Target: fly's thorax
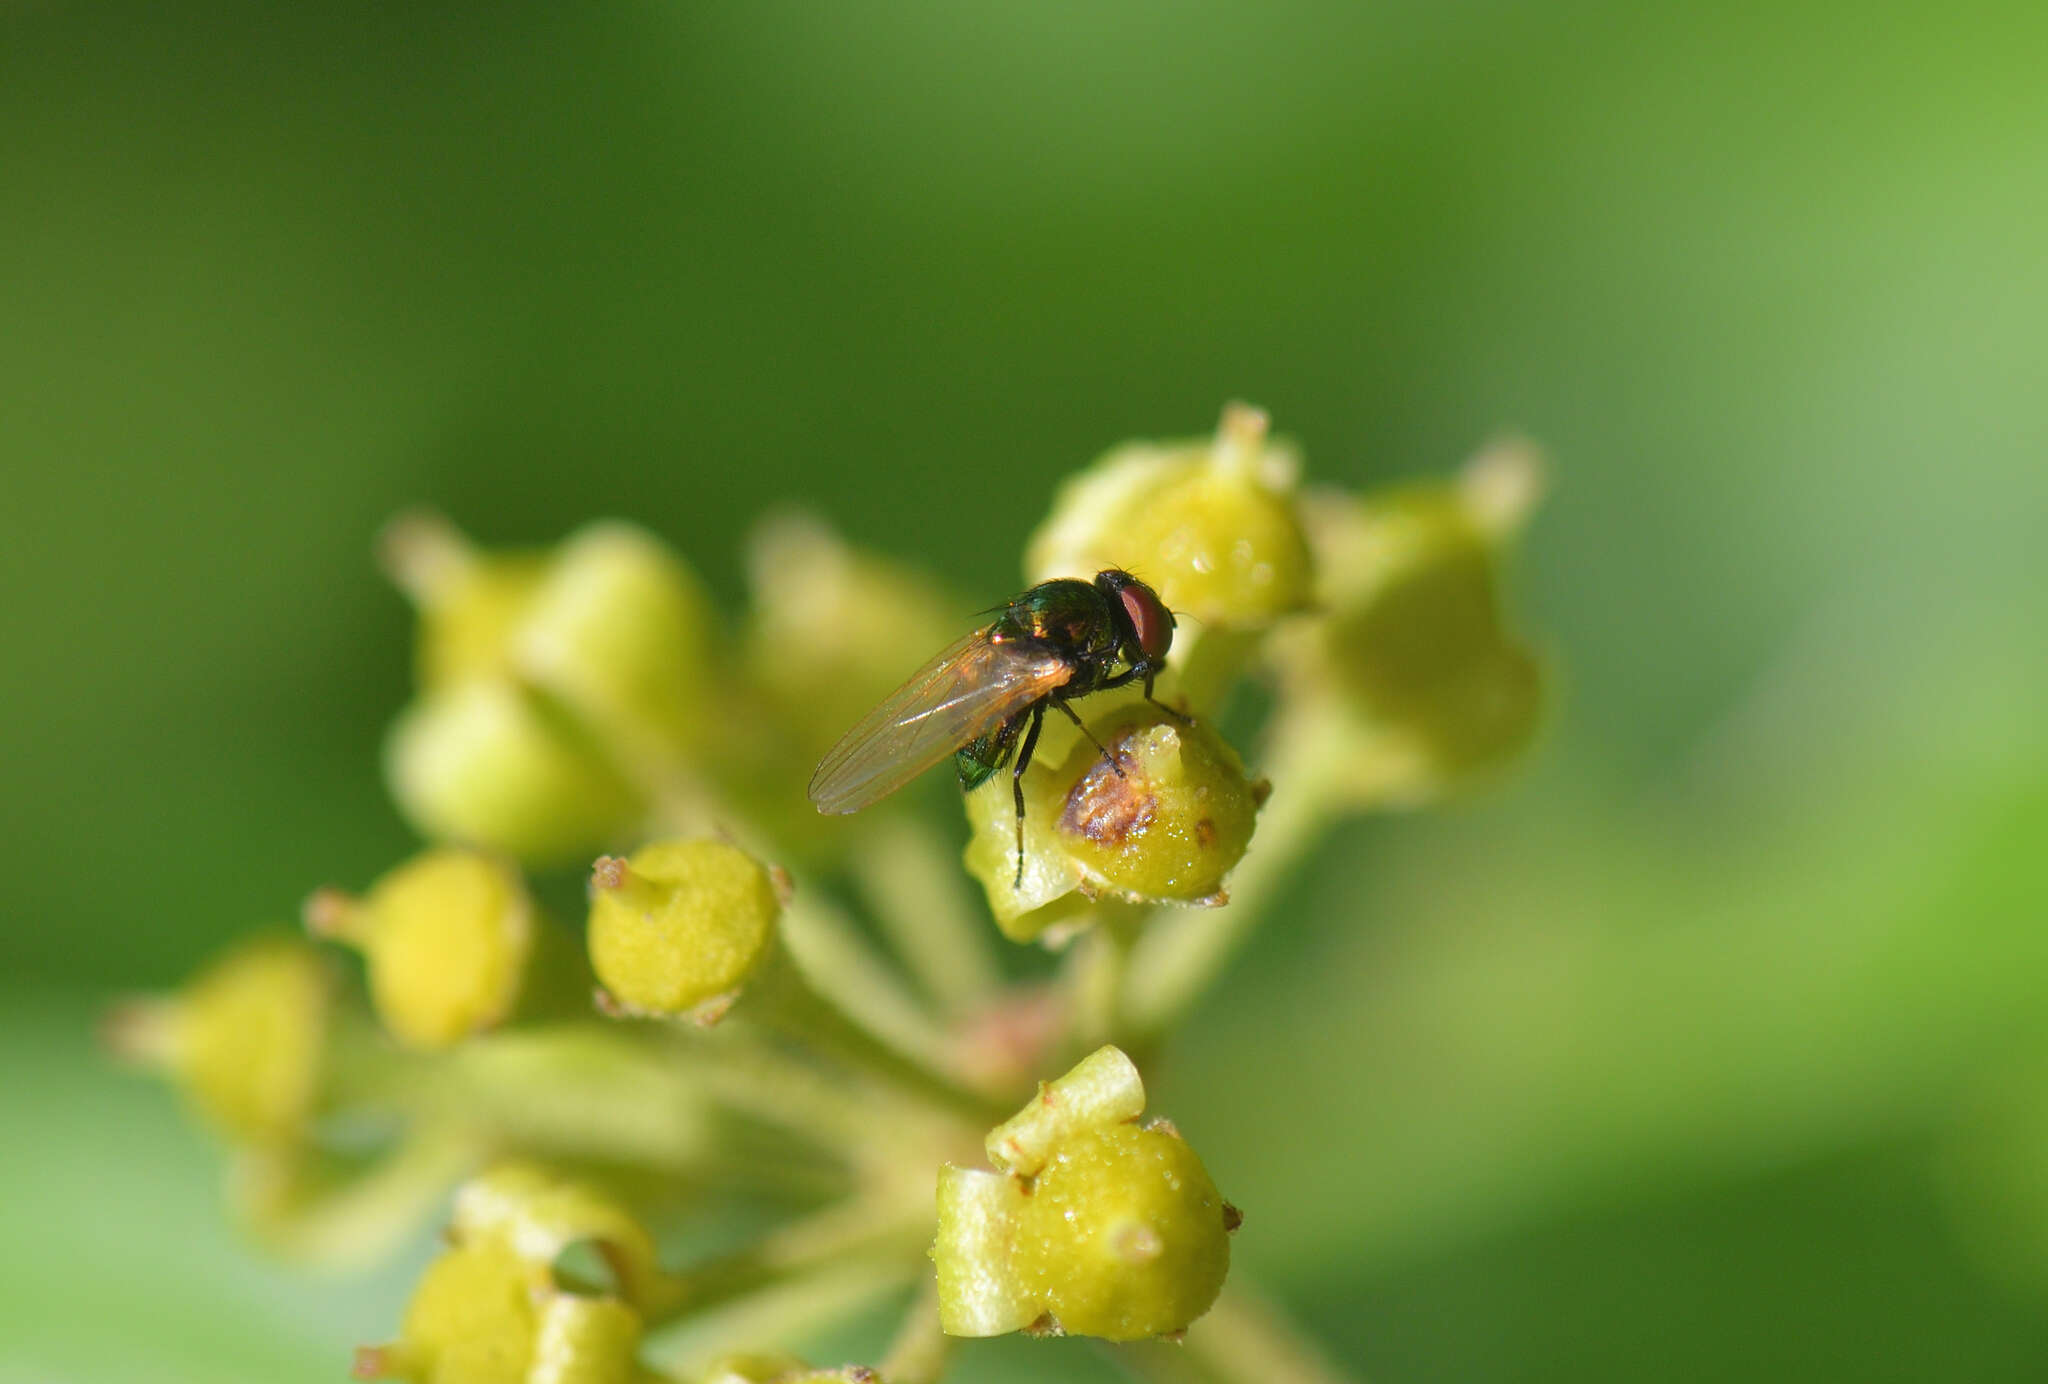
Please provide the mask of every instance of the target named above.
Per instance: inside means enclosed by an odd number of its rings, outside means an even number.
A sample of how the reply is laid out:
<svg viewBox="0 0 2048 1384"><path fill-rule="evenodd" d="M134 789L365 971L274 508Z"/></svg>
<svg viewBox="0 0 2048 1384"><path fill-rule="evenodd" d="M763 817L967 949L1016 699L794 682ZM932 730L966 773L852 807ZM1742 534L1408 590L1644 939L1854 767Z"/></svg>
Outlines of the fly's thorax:
<svg viewBox="0 0 2048 1384"><path fill-rule="evenodd" d="M1011 602L1004 618L1021 633L1070 658L1081 661L1112 657L1118 648L1121 633L1106 599L1091 583L1070 579L1055 579L1030 588Z"/></svg>

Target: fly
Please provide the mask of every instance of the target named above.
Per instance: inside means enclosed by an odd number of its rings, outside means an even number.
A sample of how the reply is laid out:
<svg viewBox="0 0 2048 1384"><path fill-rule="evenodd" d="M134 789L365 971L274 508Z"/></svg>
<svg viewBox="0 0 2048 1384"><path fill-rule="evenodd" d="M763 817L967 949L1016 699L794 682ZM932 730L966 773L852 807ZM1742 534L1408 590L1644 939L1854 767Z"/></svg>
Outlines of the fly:
<svg viewBox="0 0 2048 1384"><path fill-rule="evenodd" d="M1122 770L1068 703L1140 680L1148 701L1171 644L1175 619L1151 588L1127 572L1110 568L1089 581L1062 578L1037 584L1011 600L992 623L947 647L849 731L822 760L809 785L809 797L822 814L852 813L888 795L950 754L962 789L970 792L1010 765L1016 820L1017 884L1022 880L1024 800L1021 778L1031 761L1048 706L1068 717L1122 776Z"/></svg>

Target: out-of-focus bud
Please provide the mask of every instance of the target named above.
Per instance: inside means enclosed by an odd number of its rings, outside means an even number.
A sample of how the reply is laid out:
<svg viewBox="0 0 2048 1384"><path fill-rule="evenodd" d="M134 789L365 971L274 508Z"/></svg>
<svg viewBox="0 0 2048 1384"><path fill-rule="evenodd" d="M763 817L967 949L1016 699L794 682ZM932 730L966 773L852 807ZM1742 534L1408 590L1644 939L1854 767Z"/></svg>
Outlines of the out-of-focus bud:
<svg viewBox="0 0 2048 1384"><path fill-rule="evenodd" d="M536 552L482 552L439 513L412 510L393 519L379 537L379 564L414 604L420 620L415 654L419 687L432 690L473 678L495 676L508 671L506 650L546 572L547 558Z"/></svg>
<svg viewBox="0 0 2048 1384"><path fill-rule="evenodd" d="M501 849L536 863L557 863L598 849L638 813L643 795L683 763L708 724L710 608L695 574L653 536L631 525L607 520L584 527L548 553L480 552L438 515L410 514L391 523L382 539L383 564L420 610L420 696L394 727L387 751L388 775L402 811L428 836Z"/></svg>
<svg viewBox="0 0 2048 1384"><path fill-rule="evenodd" d="M173 995L132 999L117 1006L108 1016L104 1035L116 1055L170 1073L200 1116L232 1141L267 1147L296 1143L319 1108L336 1019L331 975L316 949L302 938L262 937L237 945Z"/></svg>
<svg viewBox="0 0 2048 1384"><path fill-rule="evenodd" d="M426 837L503 851L531 864L556 864L589 854L625 831L644 808L641 798L605 757L555 706L508 679L473 679L423 694L395 722L384 750L387 778L401 812Z"/></svg>
<svg viewBox="0 0 2048 1384"><path fill-rule="evenodd" d="M556 549L525 613L511 632L511 664L525 680L549 693L623 763L675 761L702 735L707 689L710 606L694 573L652 535L628 523L602 520L575 532Z"/></svg>
<svg viewBox="0 0 2048 1384"><path fill-rule="evenodd" d="M385 1027L403 1044L422 1049L444 1048L507 1020L526 987L538 931L543 926L517 872L499 858L459 847L429 849L380 878L360 900L333 889L318 890L305 904L308 931L358 947L366 959L372 1001Z"/></svg>
<svg viewBox="0 0 2048 1384"><path fill-rule="evenodd" d="M1026 572L1033 583L1055 577L1091 577L1102 568L1124 568L1150 584L1169 608L1209 626L1256 628L1305 605L1311 597L1311 559L1292 496L1300 463L1291 449L1268 440L1266 414L1244 404L1227 406L1215 438L1171 443L1131 443L1115 449L1066 483L1027 549Z"/></svg>
<svg viewBox="0 0 2048 1384"><path fill-rule="evenodd" d="M1228 1272L1229 1234L1240 1218L1218 1193L1199 1159L1169 1124L1141 1127L1134 1122L1144 1103L1143 1085L1128 1058L1114 1047L1097 1051L989 1136L990 1154L1002 1172L943 1167L939 1178L939 1223L934 1248L942 1328L954 1336L989 1336L1025 1329L1126 1340L1177 1333L1210 1308Z"/></svg>
<svg viewBox="0 0 2048 1384"><path fill-rule="evenodd" d="M661 842L644 847L626 859L602 858L593 870L588 938L590 958L598 978L613 999L630 1010L648 1014L697 1016L707 1021L716 1017L773 951L781 902L770 870L738 847L714 839Z"/></svg>
<svg viewBox="0 0 2048 1384"><path fill-rule="evenodd" d="M762 522L750 537L747 554L751 600L743 635L740 673L719 713L720 736L706 746L706 759L727 799L767 835L798 857L833 851L861 835L870 823L819 814L804 790L821 757L849 727L897 687L906 675L965 631L966 603L949 601L936 578L851 545L821 521L803 514L784 514Z"/></svg>
<svg viewBox="0 0 2048 1384"><path fill-rule="evenodd" d="M1505 443L1480 455L1457 484L1418 485L1363 497L1315 495L1305 509L1317 553L1327 617L1278 649L1294 701L1331 697L1357 724L1376 764L1352 776L1363 792L1425 798L1512 757L1532 739L1541 719L1544 680L1540 658L1515 634L1504 613L1500 589L1501 551L1540 491L1540 462L1531 448Z"/></svg>
<svg viewBox="0 0 2048 1384"><path fill-rule="evenodd" d="M1205 721L1183 722L1140 700L1092 723L1094 734L1115 757L1114 765L1093 743L1075 734L1059 758L1042 749L1023 779L1026 801L1022 876L1018 874L1014 801L1006 773L997 776L965 799L973 833L964 856L969 869L983 884L999 926L1014 940L1029 940L1073 915L1070 896L1108 896L1131 902L1221 903L1225 878L1246 850L1266 788L1248 777L1236 754Z"/></svg>
<svg viewBox="0 0 2048 1384"><path fill-rule="evenodd" d="M785 514L763 522L751 537L749 567L753 602L745 634L745 663L749 678L808 774L821 754L914 669L964 631L936 579L851 546L818 519Z"/></svg>
<svg viewBox="0 0 2048 1384"><path fill-rule="evenodd" d="M474 1180L459 1191L447 1250L429 1266L407 1311L398 1343L358 1350L353 1373L362 1379L404 1379L419 1384L636 1384L647 1377L636 1360L645 1311L673 1298L675 1282L654 1268L652 1241L629 1212L587 1187L554 1179L537 1168L513 1164ZM603 1285L570 1285L559 1262L578 1245L591 1245L615 1282Z"/></svg>

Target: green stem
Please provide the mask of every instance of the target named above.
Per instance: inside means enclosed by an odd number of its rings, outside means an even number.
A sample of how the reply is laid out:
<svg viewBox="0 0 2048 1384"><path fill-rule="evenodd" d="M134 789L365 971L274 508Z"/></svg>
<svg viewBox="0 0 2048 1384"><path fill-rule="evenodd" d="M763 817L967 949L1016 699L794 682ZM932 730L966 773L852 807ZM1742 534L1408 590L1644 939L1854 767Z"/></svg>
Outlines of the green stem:
<svg viewBox="0 0 2048 1384"><path fill-rule="evenodd" d="M903 1198L885 1195L845 1202L778 1227L746 1249L686 1272L673 1302L663 1304L659 1319L702 1312L759 1292L780 1281L799 1278L850 1258L882 1257L914 1262L929 1242L932 1231L929 1207L908 1205Z"/></svg>
<svg viewBox="0 0 2048 1384"><path fill-rule="evenodd" d="M763 1023L855 1071L862 1072L919 1099L936 1112L984 1125L1001 1116L988 1102L954 1082L949 1075L917 1061L878 1038L820 992L795 960L779 951L749 985L752 1012Z"/></svg>
<svg viewBox="0 0 2048 1384"><path fill-rule="evenodd" d="M1139 1043L1151 1043L1176 1026L1209 989L1294 872L1294 867L1316 846L1352 795L1338 777L1345 760L1298 727L1290 735L1284 727L1272 760L1273 796L1261 813L1251 847L1227 883L1232 901L1219 908L1164 911L1154 918L1132 949L1120 1003L1121 1029Z"/></svg>
<svg viewBox="0 0 2048 1384"><path fill-rule="evenodd" d="M929 824L900 815L884 818L854 852L852 865L861 893L897 953L927 994L949 1018L958 1018L981 1008L1001 985L1001 976L986 920L967 890L956 852L947 851Z"/></svg>
<svg viewBox="0 0 2048 1384"><path fill-rule="evenodd" d="M1226 1289L1209 1313L1191 1328L1184 1348L1220 1380L1265 1384L1355 1384L1355 1377L1341 1371L1271 1302L1249 1285L1237 1282Z"/></svg>
<svg viewBox="0 0 2048 1384"><path fill-rule="evenodd" d="M788 1348L802 1344L815 1333L858 1312L883 1297L899 1291L920 1270L915 1258L892 1252L855 1253L797 1272L792 1276L740 1294L687 1321L652 1346L649 1353L661 1368L692 1379L720 1354L733 1349Z"/></svg>
<svg viewBox="0 0 2048 1384"><path fill-rule="evenodd" d="M936 1280L928 1276L910 1306L879 1368L884 1384L937 1384L944 1374L957 1342L955 1338L945 1335L940 1328Z"/></svg>
<svg viewBox="0 0 2048 1384"><path fill-rule="evenodd" d="M1234 1282L1207 1314L1189 1328L1184 1342L1146 1341L1125 1343L1112 1348L1113 1357L1129 1372L1154 1384L1356 1384L1356 1378L1339 1370L1272 1305L1250 1289Z"/></svg>
<svg viewBox="0 0 2048 1384"><path fill-rule="evenodd" d="M859 932L851 920L810 891L801 889L786 908L781 923L781 937L809 986L867 1037L892 1052L897 1063L909 1063L943 1085L953 1083L947 1038L900 977Z"/></svg>
<svg viewBox="0 0 2048 1384"><path fill-rule="evenodd" d="M1133 948L1151 914L1132 905L1103 901L1094 907L1095 921L1073 948L1063 974L1072 1014L1062 1057L1069 1063L1104 1044L1124 1038L1121 1010Z"/></svg>
<svg viewBox="0 0 2048 1384"><path fill-rule="evenodd" d="M880 1093L832 1076L755 1034L719 1032L676 1032L675 1036L688 1073L717 1103L767 1124L802 1135L859 1167L874 1163L886 1166L907 1152L925 1153L931 1145L926 1128L933 1118L923 1101L893 1104L898 1099L892 1087Z"/></svg>

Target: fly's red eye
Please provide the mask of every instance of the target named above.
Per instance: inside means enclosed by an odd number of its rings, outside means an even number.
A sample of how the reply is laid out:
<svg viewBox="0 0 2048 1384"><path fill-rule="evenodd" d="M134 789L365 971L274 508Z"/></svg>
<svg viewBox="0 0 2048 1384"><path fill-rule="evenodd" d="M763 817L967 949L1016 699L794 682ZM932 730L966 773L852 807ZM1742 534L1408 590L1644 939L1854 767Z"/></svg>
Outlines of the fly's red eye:
<svg viewBox="0 0 2048 1384"><path fill-rule="evenodd" d="M1117 593L1136 633L1139 646L1147 660L1157 661L1164 658L1171 646L1174 624L1172 616L1149 588L1135 581L1122 587Z"/></svg>

